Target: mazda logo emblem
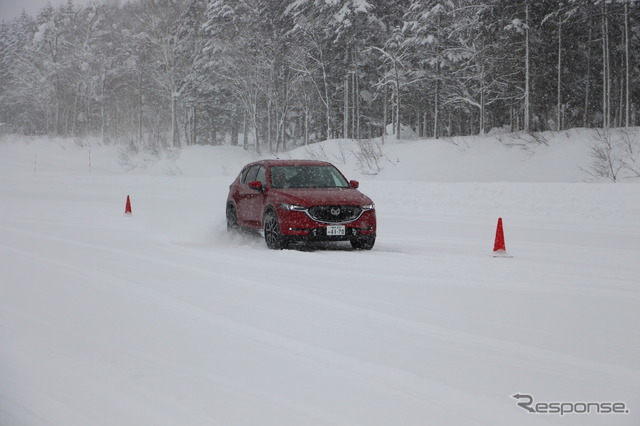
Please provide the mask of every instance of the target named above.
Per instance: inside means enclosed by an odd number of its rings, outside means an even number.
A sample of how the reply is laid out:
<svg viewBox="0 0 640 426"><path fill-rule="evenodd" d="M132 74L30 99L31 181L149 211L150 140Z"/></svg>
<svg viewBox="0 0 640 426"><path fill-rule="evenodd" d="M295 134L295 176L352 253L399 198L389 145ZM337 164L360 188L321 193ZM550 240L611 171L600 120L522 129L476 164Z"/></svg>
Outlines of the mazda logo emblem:
<svg viewBox="0 0 640 426"><path fill-rule="evenodd" d="M337 208L331 208L330 213L334 216L339 216L341 212L340 208L339 207Z"/></svg>

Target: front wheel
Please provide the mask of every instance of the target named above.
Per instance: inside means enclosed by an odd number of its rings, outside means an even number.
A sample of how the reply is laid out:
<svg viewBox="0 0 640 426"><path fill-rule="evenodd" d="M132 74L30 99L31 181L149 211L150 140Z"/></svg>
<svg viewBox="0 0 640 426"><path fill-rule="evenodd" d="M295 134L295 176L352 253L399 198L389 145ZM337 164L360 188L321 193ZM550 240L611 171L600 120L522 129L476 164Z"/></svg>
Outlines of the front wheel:
<svg viewBox="0 0 640 426"><path fill-rule="evenodd" d="M264 218L264 236L266 244L269 249L280 250L286 248L286 240L284 236L280 233L280 228L278 220L276 215L272 212L268 212Z"/></svg>
<svg viewBox="0 0 640 426"><path fill-rule="evenodd" d="M375 243L375 236L365 236L367 237L362 237L350 240L353 249L360 250L371 250L373 247Z"/></svg>

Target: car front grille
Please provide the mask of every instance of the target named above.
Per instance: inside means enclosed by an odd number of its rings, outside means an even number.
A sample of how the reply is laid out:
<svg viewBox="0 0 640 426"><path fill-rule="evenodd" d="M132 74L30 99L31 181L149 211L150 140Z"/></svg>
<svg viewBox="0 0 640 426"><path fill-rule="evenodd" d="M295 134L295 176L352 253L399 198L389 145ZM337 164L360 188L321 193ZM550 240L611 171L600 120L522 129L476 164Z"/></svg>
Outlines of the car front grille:
<svg viewBox="0 0 640 426"><path fill-rule="evenodd" d="M345 223L353 221L359 218L363 211L361 207L355 206L313 206L306 211L309 217L316 221L326 223Z"/></svg>

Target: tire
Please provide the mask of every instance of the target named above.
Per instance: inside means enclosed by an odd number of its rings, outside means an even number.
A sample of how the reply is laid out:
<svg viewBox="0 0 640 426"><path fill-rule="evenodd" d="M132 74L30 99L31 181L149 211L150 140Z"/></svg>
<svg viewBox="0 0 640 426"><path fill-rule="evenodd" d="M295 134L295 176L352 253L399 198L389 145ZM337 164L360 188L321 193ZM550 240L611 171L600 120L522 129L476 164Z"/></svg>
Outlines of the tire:
<svg viewBox="0 0 640 426"><path fill-rule="evenodd" d="M350 241L353 248L353 249L360 250L371 250L374 246L376 237L374 236L365 236L367 237L356 238L358 239L353 239Z"/></svg>
<svg viewBox="0 0 640 426"><path fill-rule="evenodd" d="M228 204L226 210L226 218L227 232L236 231L239 229L238 224L237 212L235 208L232 204Z"/></svg>
<svg viewBox="0 0 640 426"><path fill-rule="evenodd" d="M265 214L263 222L264 226L264 236L266 244L269 249L280 250L286 248L286 240L284 236L280 233L280 228L278 220L276 215L271 210Z"/></svg>

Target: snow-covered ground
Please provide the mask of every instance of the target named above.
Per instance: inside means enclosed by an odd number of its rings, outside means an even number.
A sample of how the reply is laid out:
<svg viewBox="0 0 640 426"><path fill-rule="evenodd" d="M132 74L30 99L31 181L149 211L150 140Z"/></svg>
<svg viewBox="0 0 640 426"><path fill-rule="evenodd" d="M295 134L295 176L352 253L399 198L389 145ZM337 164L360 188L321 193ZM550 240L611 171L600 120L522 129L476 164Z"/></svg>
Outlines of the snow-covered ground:
<svg viewBox="0 0 640 426"><path fill-rule="evenodd" d="M284 155L326 157L361 184L361 189L375 200L379 219L379 237L373 251L351 251L347 245L319 246L304 250L269 251L258 236L227 235L224 223L224 203L229 184L250 155L235 147L190 147L175 155L152 161L140 155L126 159L114 147L5 137L0 143L0 424L4 426L133 425L363 425L639 425L640 413L640 184L588 183L588 131L565 135L535 149L504 145L511 136L434 141L387 143L377 176L360 173L353 142L333 141ZM627 414L532 414L517 405L516 393L532 395L536 402L624 402ZM491 257L497 217L503 217L509 259ZM126 195L131 195L133 215L124 215Z"/></svg>

